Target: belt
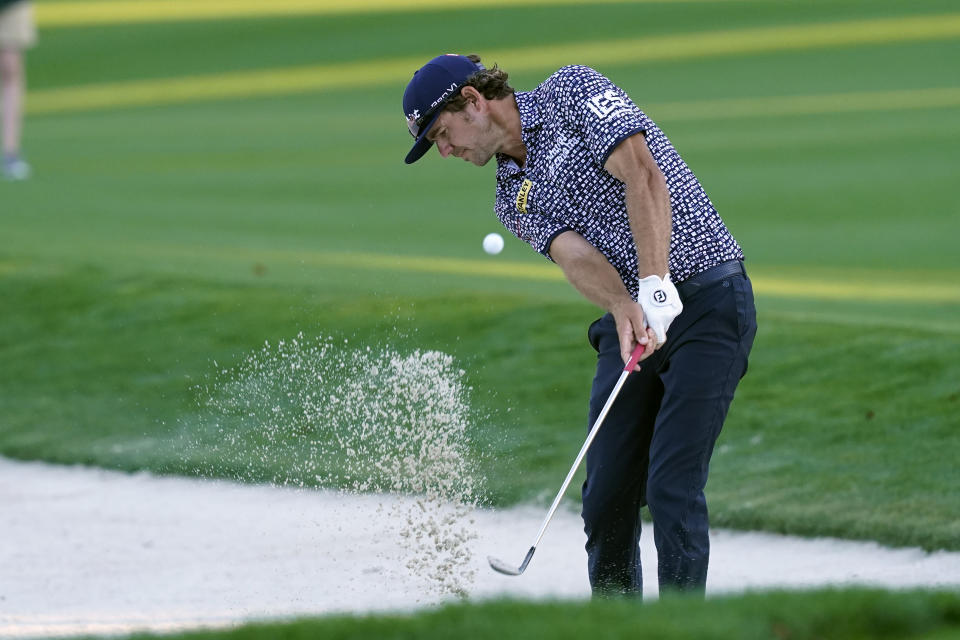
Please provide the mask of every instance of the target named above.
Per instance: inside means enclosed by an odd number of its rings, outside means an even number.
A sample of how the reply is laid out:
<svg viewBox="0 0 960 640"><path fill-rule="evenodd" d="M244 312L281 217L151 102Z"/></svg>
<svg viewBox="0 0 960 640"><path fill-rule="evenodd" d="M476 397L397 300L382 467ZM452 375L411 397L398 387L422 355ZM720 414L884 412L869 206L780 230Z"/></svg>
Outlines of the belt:
<svg viewBox="0 0 960 640"><path fill-rule="evenodd" d="M746 275L742 260L730 260L710 268L685 280L680 283L675 284L677 290L682 298L687 298L693 295L702 289L712 284L735 275Z"/></svg>

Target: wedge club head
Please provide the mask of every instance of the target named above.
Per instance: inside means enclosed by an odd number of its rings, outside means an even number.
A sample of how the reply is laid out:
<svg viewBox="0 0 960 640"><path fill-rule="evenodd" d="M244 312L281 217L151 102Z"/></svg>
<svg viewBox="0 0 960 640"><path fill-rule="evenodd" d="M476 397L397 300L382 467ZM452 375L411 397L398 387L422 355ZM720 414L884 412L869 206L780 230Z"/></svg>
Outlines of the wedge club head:
<svg viewBox="0 0 960 640"><path fill-rule="evenodd" d="M499 559L488 556L488 561L492 569L504 575L517 576L521 575L525 570L529 564L535 551L536 547L531 547L523 561L519 567L515 567Z"/></svg>

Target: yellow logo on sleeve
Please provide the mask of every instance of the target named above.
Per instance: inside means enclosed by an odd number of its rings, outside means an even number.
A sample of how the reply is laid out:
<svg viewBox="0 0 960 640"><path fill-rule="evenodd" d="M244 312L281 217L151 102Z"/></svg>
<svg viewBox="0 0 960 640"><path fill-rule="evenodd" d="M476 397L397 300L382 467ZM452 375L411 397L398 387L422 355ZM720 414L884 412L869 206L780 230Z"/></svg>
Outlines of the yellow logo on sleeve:
<svg viewBox="0 0 960 640"><path fill-rule="evenodd" d="M527 204L528 196L533 184L529 179L525 179L522 183L516 199L516 208L519 213L523 214L527 214Z"/></svg>

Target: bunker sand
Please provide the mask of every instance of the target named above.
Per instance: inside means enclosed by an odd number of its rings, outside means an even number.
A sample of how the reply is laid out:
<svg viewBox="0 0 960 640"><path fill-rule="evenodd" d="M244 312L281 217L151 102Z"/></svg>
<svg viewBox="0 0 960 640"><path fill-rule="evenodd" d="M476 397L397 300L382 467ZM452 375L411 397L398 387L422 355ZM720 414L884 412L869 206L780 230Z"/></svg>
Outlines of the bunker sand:
<svg viewBox="0 0 960 640"><path fill-rule="evenodd" d="M247 621L332 613L410 610L452 601L429 577L406 568L407 544L388 517L402 497L291 489L20 462L0 459L0 502L5 506L0 528L0 636L29 638L231 626ZM960 587L960 553L884 548L874 544L715 530L708 592L713 594L761 588L859 584L892 587ZM524 507L501 511L479 510L471 515L474 578L468 588L468 598L588 598L580 517L563 510L552 523L532 565L521 578L502 577L485 566L488 553L519 561L542 517L543 507ZM642 544L646 576L655 576L655 555L648 526ZM647 579L647 596L655 597L655 581Z"/></svg>

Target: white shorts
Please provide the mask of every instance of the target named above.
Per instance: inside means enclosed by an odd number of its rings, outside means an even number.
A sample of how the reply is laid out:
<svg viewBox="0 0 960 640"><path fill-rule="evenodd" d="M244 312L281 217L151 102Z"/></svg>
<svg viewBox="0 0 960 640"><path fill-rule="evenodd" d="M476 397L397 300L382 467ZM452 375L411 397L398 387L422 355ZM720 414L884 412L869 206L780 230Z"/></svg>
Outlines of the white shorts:
<svg viewBox="0 0 960 640"><path fill-rule="evenodd" d="M30 0L20 0L9 5L0 11L0 50L23 50L31 47L37 42L37 34L33 14L33 8Z"/></svg>

